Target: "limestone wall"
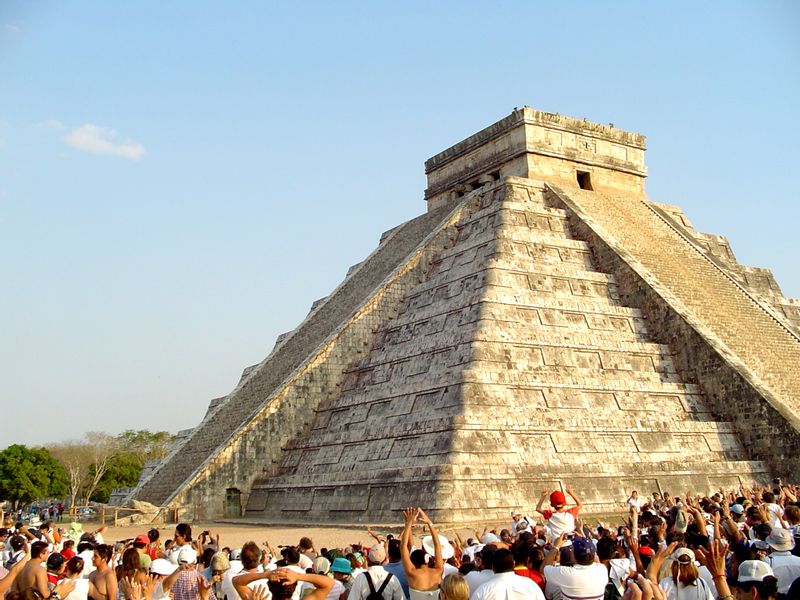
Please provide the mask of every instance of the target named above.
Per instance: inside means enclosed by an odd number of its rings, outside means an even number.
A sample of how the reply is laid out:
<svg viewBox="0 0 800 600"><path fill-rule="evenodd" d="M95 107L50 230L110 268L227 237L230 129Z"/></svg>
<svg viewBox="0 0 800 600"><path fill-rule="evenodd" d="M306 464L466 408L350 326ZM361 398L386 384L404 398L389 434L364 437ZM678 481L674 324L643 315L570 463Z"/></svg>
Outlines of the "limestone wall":
<svg viewBox="0 0 800 600"><path fill-rule="evenodd" d="M621 295L625 303L640 309L657 341L672 347L679 374L700 386L716 415L733 423L736 433L751 459L765 461L774 473L791 478L800 477L800 435L796 413L789 405L795 398L791 394L778 396L794 383L794 377L780 375L786 369L794 370L792 355L798 350L797 341L776 323L771 327L769 319L754 322L748 319L749 312L732 312L732 298L744 294L731 283L707 273L706 277L690 276L685 261L686 253L677 253L677 247L666 253L657 245L650 244L653 251L670 259L660 261L661 268L675 271L675 277L661 277L646 268L638 251L612 235L608 220L596 210L589 212L586 206L593 206L582 191L553 188L552 200L569 210L572 226L591 245L594 258L602 269L615 273ZM738 355L730 349L731 342L736 342L737 328L739 337L752 349L773 357L770 361L754 360L744 348ZM637 214L636 198L625 198L632 208L626 215ZM706 315L691 309L705 304L710 311ZM753 338L753 331L760 323L766 329ZM777 383L775 392L764 385L765 380ZM631 233L643 230L628 226Z"/></svg>

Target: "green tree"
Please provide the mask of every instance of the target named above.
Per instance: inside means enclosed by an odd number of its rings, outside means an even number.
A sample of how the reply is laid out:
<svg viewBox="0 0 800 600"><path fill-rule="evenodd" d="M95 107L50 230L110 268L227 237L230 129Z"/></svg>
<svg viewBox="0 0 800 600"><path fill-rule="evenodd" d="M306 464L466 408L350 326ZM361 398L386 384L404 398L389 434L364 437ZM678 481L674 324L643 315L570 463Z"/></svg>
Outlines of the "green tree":
<svg viewBox="0 0 800 600"><path fill-rule="evenodd" d="M174 436L166 431L154 432L147 430L126 430L117 436L117 439L125 450L134 455L139 461L141 468L147 461L163 458L168 452L174 440Z"/></svg>
<svg viewBox="0 0 800 600"><path fill-rule="evenodd" d="M0 452L0 498L12 502L16 511L20 503L30 502L39 499L62 496L68 491L67 476L61 464L53 458L45 448L28 448L23 445L12 445Z"/></svg>
<svg viewBox="0 0 800 600"><path fill-rule="evenodd" d="M138 458L135 454L128 452L120 452L109 459L105 471L99 480L97 486L90 499L93 501L107 503L109 500L112 488L122 488L133 487L137 484L141 470L141 466ZM90 476L94 476L93 467L90 467Z"/></svg>

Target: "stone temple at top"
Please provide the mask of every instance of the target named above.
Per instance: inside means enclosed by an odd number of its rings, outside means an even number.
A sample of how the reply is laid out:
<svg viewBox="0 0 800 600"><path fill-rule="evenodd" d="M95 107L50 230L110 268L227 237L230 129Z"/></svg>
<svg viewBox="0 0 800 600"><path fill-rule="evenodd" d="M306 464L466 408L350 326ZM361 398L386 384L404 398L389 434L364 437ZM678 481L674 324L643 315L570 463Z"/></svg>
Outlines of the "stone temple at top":
<svg viewBox="0 0 800 600"><path fill-rule="evenodd" d="M140 483L130 497L175 509L182 520L234 517L285 523L397 523L403 506L420 505L439 523L463 524L507 520L510 508L532 509L542 490L572 486L591 512L615 511L631 489L666 492L709 491L780 475L800 479L800 301L785 299L769 270L738 264L725 237L696 231L678 206L654 202L645 195L645 137L617 129L525 107L427 160L427 212L382 234L378 247L350 271L332 294L313 303L305 321L281 336L267 358L246 370L230 395L212 401L205 416Z"/></svg>

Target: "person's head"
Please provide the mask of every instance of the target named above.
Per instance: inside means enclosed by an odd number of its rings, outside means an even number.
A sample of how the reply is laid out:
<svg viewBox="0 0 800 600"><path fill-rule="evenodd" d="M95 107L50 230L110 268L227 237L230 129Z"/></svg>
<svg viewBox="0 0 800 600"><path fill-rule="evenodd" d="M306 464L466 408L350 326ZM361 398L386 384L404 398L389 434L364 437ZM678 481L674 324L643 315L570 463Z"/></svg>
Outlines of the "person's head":
<svg viewBox="0 0 800 600"><path fill-rule="evenodd" d="M518 522L522 517L522 513L520 511L516 510L512 512L512 519L514 522Z"/></svg>
<svg viewBox="0 0 800 600"><path fill-rule="evenodd" d="M415 549L410 555L410 560L415 567L419 568L423 567L426 563L426 555L425 550L421 549Z"/></svg>
<svg viewBox="0 0 800 600"><path fill-rule="evenodd" d="M46 565L48 572L58 575L64 573L66 560L64 556L59 553L53 553L48 557Z"/></svg>
<svg viewBox="0 0 800 600"><path fill-rule="evenodd" d="M699 572L694 562L695 556L693 551L687 548L679 548L673 554L674 560L671 567L671 573L673 581L677 587L679 582L685 586L694 584L699 576Z"/></svg>
<svg viewBox="0 0 800 600"><path fill-rule="evenodd" d="M770 533L765 540L772 552L784 552L791 551L795 545L793 534L791 530L780 528L775 528Z"/></svg>
<svg viewBox="0 0 800 600"><path fill-rule="evenodd" d="M182 545L192 542L192 533L191 526L186 523L181 523L176 526L174 537L175 544Z"/></svg>
<svg viewBox="0 0 800 600"><path fill-rule="evenodd" d="M531 547L530 546L527 566L532 570L538 572L543 564L545 558L545 554L541 547L535 546Z"/></svg>
<svg viewBox="0 0 800 600"><path fill-rule="evenodd" d="M212 572L212 576L217 581L221 580L221 579L230 568L230 563L228 555L223 552L216 552L211 559L209 565Z"/></svg>
<svg viewBox="0 0 800 600"><path fill-rule="evenodd" d="M440 585L440 597L444 600L468 600L470 593L469 587L464 578L460 573L451 573L444 578Z"/></svg>
<svg viewBox="0 0 800 600"><path fill-rule="evenodd" d="M497 547L493 544L489 544L484 546L480 552L476 553L476 557L479 559L482 570L493 570L494 557L497 551Z"/></svg>
<svg viewBox="0 0 800 600"><path fill-rule="evenodd" d="M133 577L141 566L139 555L139 551L135 548L129 548L122 554L121 569L122 577L128 576Z"/></svg>
<svg viewBox="0 0 800 600"><path fill-rule="evenodd" d="M377 543L368 550L367 556L367 561L369 565L381 565L385 563L387 558L385 549L383 544Z"/></svg>
<svg viewBox="0 0 800 600"><path fill-rule="evenodd" d="M506 548L500 548L495 552L493 560L493 571L496 573L504 573L513 571L515 565L514 562L514 558L512 552Z"/></svg>
<svg viewBox="0 0 800 600"><path fill-rule="evenodd" d="M387 547L387 551L389 562L397 562L401 560L401 547L400 540L396 539L392 539L388 541Z"/></svg>
<svg viewBox="0 0 800 600"><path fill-rule="evenodd" d="M19 535L15 535L10 538L9 542L10 548L11 546L12 551L17 552L23 549L25 542L25 538Z"/></svg>
<svg viewBox="0 0 800 600"><path fill-rule="evenodd" d="M737 579L734 585L734 592L737 600L774 600L777 596L777 587L778 583L769 565L760 560L748 560L741 563L738 570Z"/></svg>
<svg viewBox="0 0 800 600"><path fill-rule="evenodd" d="M67 539L63 541L62 550L69 550L73 548L74 546L74 541L70 539Z"/></svg>
<svg viewBox="0 0 800 600"><path fill-rule="evenodd" d="M638 491L636 490L632 490L631 494L631 498L635 498L634 499L638 498Z"/></svg>
<svg viewBox="0 0 800 600"><path fill-rule="evenodd" d="M293 596L297 584L293 583L289 584L288 581L274 580L270 579L268 582L268 588L272 596L272 600L287 600Z"/></svg>
<svg viewBox="0 0 800 600"><path fill-rule="evenodd" d="M89 539L83 539L78 543L77 550L78 553L82 553L86 551L93 551L96 545L93 540Z"/></svg>
<svg viewBox="0 0 800 600"><path fill-rule="evenodd" d="M201 561L204 567L204 568L208 568L215 553L214 548L210 547L206 547L202 554Z"/></svg>
<svg viewBox="0 0 800 600"><path fill-rule="evenodd" d="M513 541L513 537L508 529L502 529L500 533L500 538L503 543L510 545Z"/></svg>
<svg viewBox="0 0 800 600"><path fill-rule="evenodd" d="M99 544L94 547L92 562L93 566L99 569L105 566L107 566L113 555L113 548L107 544ZM137 561L138 559L138 552L137 554Z"/></svg>
<svg viewBox="0 0 800 600"><path fill-rule="evenodd" d="M600 561L608 561L616 557L618 546L617 542L613 538L607 537L603 537L598 540L597 547L597 554Z"/></svg>
<svg viewBox="0 0 800 600"><path fill-rule="evenodd" d="M789 505L785 507L784 514L785 519L792 525L800 524L800 507L793 505Z"/></svg>
<svg viewBox="0 0 800 600"><path fill-rule="evenodd" d="M281 554L286 561L288 565L295 565L299 563L300 559L300 553L297 547L289 546L281 549Z"/></svg>
<svg viewBox="0 0 800 600"><path fill-rule="evenodd" d="M530 553L527 545L521 543L517 543L512 549L512 553L514 558L515 566L527 566L528 558Z"/></svg>
<svg viewBox="0 0 800 600"><path fill-rule="evenodd" d="M82 574L84 567L84 560L78 556L74 556L67 562L66 567L66 572L68 577L73 578Z"/></svg>
<svg viewBox="0 0 800 600"><path fill-rule="evenodd" d="M768 491L766 491L762 493L762 500L764 503L771 504L775 502L775 496L772 492Z"/></svg>
<svg viewBox="0 0 800 600"><path fill-rule="evenodd" d="M585 566L593 563L596 553L596 549L592 540L584 537L575 537L572 541L572 550L577 564Z"/></svg>
<svg viewBox="0 0 800 600"><path fill-rule="evenodd" d="M154 529L150 529L147 533L147 536L150 542L153 543L158 541L160 536L159 532L157 529L153 528Z"/></svg>
<svg viewBox="0 0 800 600"><path fill-rule="evenodd" d="M353 571L353 567L347 559L343 557L335 557L331 564L330 570L334 578L340 581L346 581L350 578Z"/></svg>
<svg viewBox="0 0 800 600"><path fill-rule="evenodd" d="M313 550L314 546L313 542L310 537L301 537L298 545L301 552L306 552L310 550Z"/></svg>
<svg viewBox="0 0 800 600"><path fill-rule="evenodd" d="M172 539L166 539L164 543L164 550L168 550L172 549L175 545L175 541Z"/></svg>
<svg viewBox="0 0 800 600"><path fill-rule="evenodd" d="M140 550L144 550L149 543L149 537L145 534L139 534L134 540L132 544L135 549Z"/></svg>
<svg viewBox="0 0 800 600"><path fill-rule="evenodd" d="M254 541L250 541L242 546L240 559L245 570L249 570L256 569L259 564L261 556L261 552L259 547Z"/></svg>
<svg viewBox="0 0 800 600"><path fill-rule="evenodd" d="M658 492L653 492L652 495L653 500L660 500L661 498L661 494Z"/></svg>
<svg viewBox="0 0 800 600"><path fill-rule="evenodd" d="M44 560L47 553L48 544L46 542L38 541L32 544L30 551L31 555L31 559L37 559Z"/></svg>
<svg viewBox="0 0 800 600"><path fill-rule="evenodd" d="M550 494L550 498L549 498L551 506L555 509L558 510L562 508L566 505L566 498L563 492L559 491L555 491Z"/></svg>

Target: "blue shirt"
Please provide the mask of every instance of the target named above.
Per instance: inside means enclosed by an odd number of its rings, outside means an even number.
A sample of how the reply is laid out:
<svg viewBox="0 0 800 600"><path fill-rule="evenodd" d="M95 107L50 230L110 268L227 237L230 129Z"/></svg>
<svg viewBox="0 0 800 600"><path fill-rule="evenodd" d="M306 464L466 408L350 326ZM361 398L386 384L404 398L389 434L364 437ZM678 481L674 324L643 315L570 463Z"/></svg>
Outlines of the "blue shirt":
<svg viewBox="0 0 800 600"><path fill-rule="evenodd" d="M383 566L386 571L393 574L393 576L397 578L400 583L404 593L406 600L409 600L410 596L407 578L401 562L390 562L384 565Z"/></svg>

